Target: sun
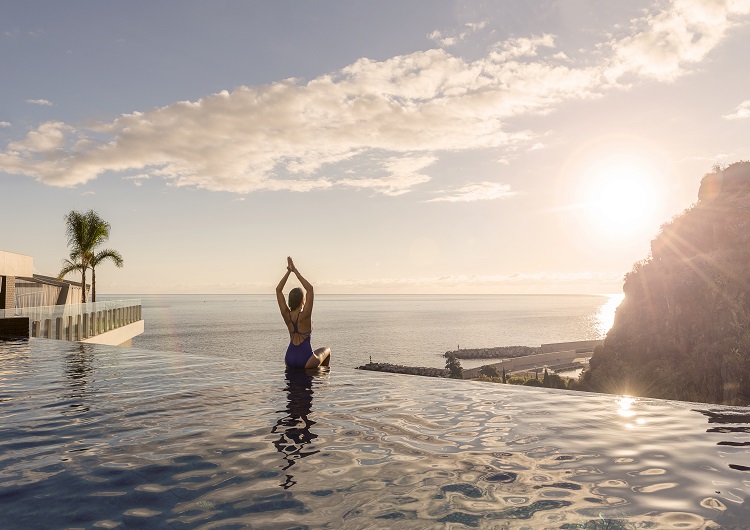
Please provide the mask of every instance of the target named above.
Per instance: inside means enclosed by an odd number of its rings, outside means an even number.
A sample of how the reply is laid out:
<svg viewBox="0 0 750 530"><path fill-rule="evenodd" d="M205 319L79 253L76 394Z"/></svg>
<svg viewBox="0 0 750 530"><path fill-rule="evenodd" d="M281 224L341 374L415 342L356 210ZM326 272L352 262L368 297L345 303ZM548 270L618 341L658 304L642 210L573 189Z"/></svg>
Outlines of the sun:
<svg viewBox="0 0 750 530"><path fill-rule="evenodd" d="M653 167L636 157L618 156L609 158L593 165L588 172L585 179L586 183L582 192L584 196L582 206L587 213L588 221L600 230L610 235L633 235L641 233L645 228L652 227L656 221L656 211L660 198L660 192L657 185L658 178Z"/></svg>

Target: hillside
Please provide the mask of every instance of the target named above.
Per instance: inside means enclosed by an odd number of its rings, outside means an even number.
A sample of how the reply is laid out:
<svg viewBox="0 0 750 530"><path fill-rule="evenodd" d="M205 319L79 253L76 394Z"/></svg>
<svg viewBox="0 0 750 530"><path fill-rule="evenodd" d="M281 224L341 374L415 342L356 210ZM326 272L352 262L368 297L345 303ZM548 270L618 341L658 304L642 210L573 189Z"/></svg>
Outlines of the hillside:
<svg viewBox="0 0 750 530"><path fill-rule="evenodd" d="M702 178L697 203L664 226L652 242L650 257L636 264L626 276L623 289L625 296L603 345L595 349L590 368L582 382L585 388L597 391L693 401L732 404L750 404L750 162L738 162L722 170L718 169Z"/></svg>

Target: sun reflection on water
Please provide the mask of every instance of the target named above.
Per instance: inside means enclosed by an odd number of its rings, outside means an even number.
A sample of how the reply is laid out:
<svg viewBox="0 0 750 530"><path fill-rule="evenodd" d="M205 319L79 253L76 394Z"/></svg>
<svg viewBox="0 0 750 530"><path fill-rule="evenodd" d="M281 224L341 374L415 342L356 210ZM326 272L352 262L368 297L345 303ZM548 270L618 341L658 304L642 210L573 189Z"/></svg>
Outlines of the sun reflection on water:
<svg viewBox="0 0 750 530"><path fill-rule="evenodd" d="M627 396L622 396L615 402L619 405L618 413L620 416L627 417L631 417L635 415L635 412L631 409L636 400L634 398Z"/></svg>
<svg viewBox="0 0 750 530"><path fill-rule="evenodd" d="M614 322L615 314L617 308L624 298L624 294L617 295L608 295L608 300L599 308L599 312L596 316L596 329L602 339L607 333L611 328Z"/></svg>

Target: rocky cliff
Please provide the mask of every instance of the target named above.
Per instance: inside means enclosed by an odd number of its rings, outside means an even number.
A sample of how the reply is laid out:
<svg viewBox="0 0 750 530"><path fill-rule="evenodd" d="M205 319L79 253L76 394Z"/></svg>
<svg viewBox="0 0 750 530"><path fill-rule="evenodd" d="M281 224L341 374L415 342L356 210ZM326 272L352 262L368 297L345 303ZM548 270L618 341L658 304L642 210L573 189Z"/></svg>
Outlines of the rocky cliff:
<svg viewBox="0 0 750 530"><path fill-rule="evenodd" d="M595 349L590 368L582 382L585 388L597 391L726 404L750 404L750 162L739 162L723 169L717 168L702 179L696 203L663 227L651 245L651 256L635 265L625 278L624 288L625 298L617 311L614 324L603 345Z"/></svg>

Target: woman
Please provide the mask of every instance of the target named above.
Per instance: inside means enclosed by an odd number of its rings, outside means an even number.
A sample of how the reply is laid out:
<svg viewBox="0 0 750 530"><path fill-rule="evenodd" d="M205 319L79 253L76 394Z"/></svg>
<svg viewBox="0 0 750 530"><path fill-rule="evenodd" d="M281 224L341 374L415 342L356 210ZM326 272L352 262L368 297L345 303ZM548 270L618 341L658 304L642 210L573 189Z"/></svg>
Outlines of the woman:
<svg viewBox="0 0 750 530"><path fill-rule="evenodd" d="M290 334L290 343L286 352L285 361L287 367L308 369L323 366L328 366L330 362L330 348L321 348L313 352L310 342L310 338L312 327L311 319L314 299L314 293L313 286L305 279L301 275L294 265L292 258L288 257L287 271L276 288L277 301L282 315ZM290 291L288 298L288 307L282 291L291 272L295 275L306 291L304 292L299 288L295 288Z"/></svg>

